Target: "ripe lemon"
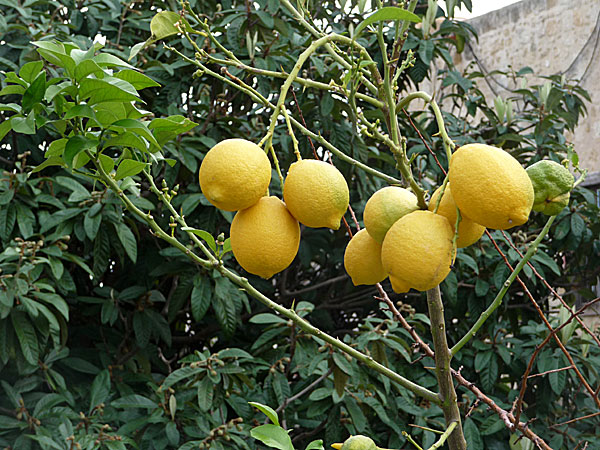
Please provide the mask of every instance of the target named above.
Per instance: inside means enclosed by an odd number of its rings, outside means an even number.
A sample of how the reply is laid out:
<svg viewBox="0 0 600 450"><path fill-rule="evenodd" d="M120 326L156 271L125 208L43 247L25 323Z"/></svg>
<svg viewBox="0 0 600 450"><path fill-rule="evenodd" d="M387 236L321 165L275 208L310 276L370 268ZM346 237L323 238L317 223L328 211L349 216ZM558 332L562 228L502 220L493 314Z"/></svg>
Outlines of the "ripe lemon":
<svg viewBox="0 0 600 450"><path fill-rule="evenodd" d="M335 230L339 228L341 219L349 206L349 191L348 186L342 174L331 164L317 160L300 160L291 165L286 178L283 192L284 200L291 214L301 223L311 228L328 227Z"/></svg>
<svg viewBox="0 0 600 450"><path fill-rule="evenodd" d="M248 272L267 279L288 267L292 262L298 252L300 237L300 228L298 223L289 212L284 203L275 196L263 197L255 204L248 208L237 212L231 224L230 231L230 241L233 254L240 265Z"/></svg>
<svg viewBox="0 0 600 450"><path fill-rule="evenodd" d="M374 441L370 438L366 436L360 435L350 436L341 446L341 450L376 450L377 447Z"/></svg>
<svg viewBox="0 0 600 450"><path fill-rule="evenodd" d="M381 262L381 245L370 236L366 229L361 229L352 238L348 244L344 254L344 266L347 272L350 276L354 285L372 285L383 281L387 276Z"/></svg>
<svg viewBox="0 0 600 450"><path fill-rule="evenodd" d="M257 202L266 192L271 179L271 168L269 159L263 150L252 142L242 139L229 139L220 142L210 149L203 159L199 173L199 180L202 192L212 205L227 211L237 211L251 206Z"/></svg>
<svg viewBox="0 0 600 450"><path fill-rule="evenodd" d="M395 277L391 274L389 277L393 291L397 293L405 293L409 291L410 287L407 283L400 279Z"/></svg>
<svg viewBox="0 0 600 450"><path fill-rule="evenodd" d="M400 218L405 215L418 209L418 204L417 197L411 192L406 189L395 186L389 186L379 190L372 195L367 202L364 209L363 216L365 227L373 239L380 243L382 243L387 232L392 225Z"/></svg>
<svg viewBox="0 0 600 450"><path fill-rule="evenodd" d="M537 212L541 212L547 215L557 215L562 209L568 205L571 191L574 184L574 176L570 173L568 169L560 164L550 160L542 160L527 168L526 171L530 178L534 188L535 197L534 199L533 210Z"/></svg>
<svg viewBox="0 0 600 450"><path fill-rule="evenodd" d="M468 144L461 147L453 154L450 162L449 179L452 186L452 195L462 214L473 221L488 228L495 229L507 229L525 223L528 219L534 200L534 192L532 184L525 170L516 159L502 149L483 144Z"/></svg>
<svg viewBox="0 0 600 450"><path fill-rule="evenodd" d="M463 216L461 210L461 220L458 229L457 247L460 248L468 247L479 240L485 231L485 227L474 222ZM456 205L450 189L450 183L448 183L438 208L437 213L447 218L453 230L457 221ZM429 205L429 210L434 211L441 189L441 185L434 193L431 198Z"/></svg>
<svg viewBox="0 0 600 450"><path fill-rule="evenodd" d="M382 246L382 262L384 268L396 286L395 292L406 292L411 287L421 291L432 289L445 279L450 271L453 258L453 250L452 241L454 233L451 226L445 217L428 211L419 210L408 214L400 219L389 229Z"/></svg>

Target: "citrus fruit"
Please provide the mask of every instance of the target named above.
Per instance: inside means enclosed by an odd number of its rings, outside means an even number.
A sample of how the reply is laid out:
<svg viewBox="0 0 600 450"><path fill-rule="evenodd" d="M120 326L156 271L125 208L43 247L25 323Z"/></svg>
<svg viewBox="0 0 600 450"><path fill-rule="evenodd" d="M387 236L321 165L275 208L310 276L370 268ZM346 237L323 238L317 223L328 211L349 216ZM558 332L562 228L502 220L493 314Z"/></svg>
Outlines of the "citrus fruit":
<svg viewBox="0 0 600 450"><path fill-rule="evenodd" d="M376 450L377 447L374 441L370 438L366 436L360 435L354 435L345 440L340 450Z"/></svg>
<svg viewBox="0 0 600 450"><path fill-rule="evenodd" d="M460 248L468 247L479 240L485 231L485 227L474 222L463 216L461 211L461 220L458 229L457 247ZM456 205L450 189L450 183L448 183L438 207L437 213L447 218L454 230L457 218ZM429 210L434 212L442 187L440 186L433 194L429 203Z"/></svg>
<svg viewBox="0 0 600 450"><path fill-rule="evenodd" d="M453 258L453 249L452 240L454 235L452 227L445 217L428 211L419 210L408 214L401 218L389 229L382 246L382 265L396 286L395 292L405 292L411 287L421 291L431 289L444 280L450 271Z"/></svg>
<svg viewBox="0 0 600 450"><path fill-rule="evenodd" d="M199 173L199 180L202 192L212 205L227 211L237 211L251 206L257 202L266 192L271 179L271 168L269 159L263 150L252 142L242 139L228 139L220 142L210 149L203 159Z"/></svg>
<svg viewBox="0 0 600 450"><path fill-rule="evenodd" d="M335 230L339 228L341 219L349 206L349 191L348 186L342 174L331 164L317 160L300 160L291 165L286 178L283 192L284 200L291 214L301 223L311 228L328 227Z"/></svg>
<svg viewBox="0 0 600 450"><path fill-rule="evenodd" d="M240 265L248 272L266 279L283 270L289 266L298 252L300 237L300 229L298 223L289 212L283 202L275 196L261 198L257 203L250 207L237 212L231 224L230 231L230 241L233 254Z"/></svg>
<svg viewBox="0 0 600 450"><path fill-rule="evenodd" d="M402 280L393 276L394 275L390 275L389 277L393 291L397 293L405 293L409 291L411 287Z"/></svg>
<svg viewBox="0 0 600 450"><path fill-rule="evenodd" d="M450 162L449 177L453 197L462 214L467 218L490 229L507 229L525 223L528 219L533 204L534 196L533 186L525 170L516 159L502 149L479 143L462 146L453 154Z"/></svg>
<svg viewBox="0 0 600 450"><path fill-rule="evenodd" d="M370 236L366 229L361 229L352 238L348 244L344 254L344 266L347 272L350 276L354 285L372 285L381 282L388 276L384 270L381 261L381 245Z"/></svg>
<svg viewBox="0 0 600 450"><path fill-rule="evenodd" d="M382 243L387 232L392 225L400 218L405 215L418 209L418 204L417 197L411 192L406 189L395 186L389 186L379 190L372 195L367 202L364 209L363 216L365 227L373 239L380 243Z"/></svg>
<svg viewBox="0 0 600 450"><path fill-rule="evenodd" d="M556 162L549 160L542 160L528 167L526 171L530 178L534 188L534 199L533 210L537 212L541 212L547 215L557 215L562 209L568 205L570 194L574 184L574 177L567 168Z"/></svg>

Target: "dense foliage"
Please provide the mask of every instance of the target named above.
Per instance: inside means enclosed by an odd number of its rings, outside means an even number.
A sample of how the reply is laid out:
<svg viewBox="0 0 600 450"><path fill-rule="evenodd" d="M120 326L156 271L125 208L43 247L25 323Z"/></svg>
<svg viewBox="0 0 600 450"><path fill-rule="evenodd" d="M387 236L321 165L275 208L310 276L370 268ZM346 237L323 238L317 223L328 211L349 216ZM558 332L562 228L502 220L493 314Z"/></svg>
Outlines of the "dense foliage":
<svg viewBox="0 0 600 450"><path fill-rule="evenodd" d="M104 185L86 175L87 149L103 148L102 168L115 171L129 200L167 229L173 221L157 194L164 191L193 228L211 231L199 237L227 253L227 231L233 214L214 209L201 194L197 181L198 166L208 148L224 138L239 137L259 141L267 129L270 112L236 89L202 71L151 37L150 22L158 10L180 11L177 2L8 2L0 15L2 83L0 114L0 241L0 446L11 448L157 448L255 448L248 431L265 418L247 403L253 400L277 408L297 447L321 437L327 445L357 433L370 434L382 448L407 448L404 430L428 448L436 435L408 424L443 429L443 411L314 339L254 301L217 272L194 266L182 251L168 246L126 211L120 198ZM544 85L525 86L491 102L477 88L486 76L470 67L464 73L455 68L450 55L475 36L468 25L448 19L432 33L412 25L401 56L413 55L414 61L401 76L407 94L428 79L431 60L443 58L449 68L439 74L444 88L439 94L448 133L455 143L484 142L506 148L526 166L542 158L577 160L566 138L585 111L586 93L573 81L551 76ZM291 267L269 282L250 276L252 283L277 302L295 309L323 329L426 387L436 387L431 358L420 358L409 336L375 298L375 288L354 288L341 265L347 232L305 228L298 257ZM456 358L455 367L503 407L510 409L529 358L548 332L520 286L515 283L503 305ZM288 73L311 38L279 1L205 1L189 2L225 47L250 67ZM570 303L593 297L600 266L600 216L592 193L579 186L532 262L538 273ZM596 411L572 372L564 371L529 379L524 419L537 418L530 426L554 448L573 448L581 439L599 447L598 417L559 427L555 424ZM488 236L478 244L459 252L454 271L442 285L450 344L460 339L494 296L510 272ZM293 116L354 158L392 176L398 176L393 158L386 148L356 132L356 108L339 95L294 85ZM433 114L412 108L398 113L419 182L428 189L441 183L446 162ZM503 449L512 436L500 418L475 403L471 393L459 391L469 449ZM595 386L599 384L600 349L572 323L559 334L586 378ZM358 6L345 13L339 1L309 2L311 23L342 33L369 13ZM526 227L491 234L513 266L520 258L516 250L536 236L546 220L535 213ZM357 212L384 181L333 157L351 186L351 204ZM318 54L302 72L304 79L345 84L346 71L325 54ZM555 325L567 319L566 309L559 314L542 279L527 266L521 278ZM413 293L392 296L422 336L428 336L424 295ZM230 77L241 77L266 97L279 91L282 79L249 75L237 67L228 67ZM537 373L570 365L552 340L537 357ZM293 162L292 144L283 121L276 129L274 143L283 171ZM192 59L196 49L177 36L168 36L168 43ZM375 35L364 33L359 40L380 63ZM224 55L201 35L197 44L215 59ZM156 188L141 174L149 154ZM299 142L301 154L311 158L313 145L303 136ZM206 66L228 78L219 65L208 59ZM530 70L525 68L508 76L525 80ZM224 263L242 273L229 252ZM97 33L107 38L104 47L93 43ZM364 106L361 112L372 121L379 117ZM278 183L271 183L271 194L280 195ZM394 45L394 29L389 28L389 45ZM426 2L415 11L425 16ZM512 448L528 448L523 439Z"/></svg>

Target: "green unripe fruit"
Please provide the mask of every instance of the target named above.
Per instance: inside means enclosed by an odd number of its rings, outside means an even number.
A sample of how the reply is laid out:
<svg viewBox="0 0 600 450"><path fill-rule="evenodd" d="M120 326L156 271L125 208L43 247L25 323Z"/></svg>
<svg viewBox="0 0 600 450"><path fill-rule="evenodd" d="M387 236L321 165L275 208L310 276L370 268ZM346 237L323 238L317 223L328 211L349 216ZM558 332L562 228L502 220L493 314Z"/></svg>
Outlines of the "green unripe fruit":
<svg viewBox="0 0 600 450"><path fill-rule="evenodd" d="M366 436L360 435L355 435L347 439L343 444L341 450L376 450L377 447L374 441L370 438Z"/></svg>
<svg viewBox="0 0 600 450"><path fill-rule="evenodd" d="M568 205L570 197L570 193L574 184L574 177L569 170L560 164L550 160L543 160L534 164L526 169L534 188L534 201L533 210L550 216L559 214L562 209Z"/></svg>

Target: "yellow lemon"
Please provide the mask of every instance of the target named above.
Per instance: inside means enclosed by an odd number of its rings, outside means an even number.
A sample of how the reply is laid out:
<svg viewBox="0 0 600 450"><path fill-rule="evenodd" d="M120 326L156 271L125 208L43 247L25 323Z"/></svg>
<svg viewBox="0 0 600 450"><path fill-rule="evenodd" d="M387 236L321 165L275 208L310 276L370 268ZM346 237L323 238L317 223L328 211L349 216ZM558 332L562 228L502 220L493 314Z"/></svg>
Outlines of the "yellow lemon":
<svg viewBox="0 0 600 450"><path fill-rule="evenodd" d="M410 287L407 283L400 279L395 277L392 275L389 276L393 291L397 293L405 293L409 291Z"/></svg>
<svg viewBox="0 0 600 450"><path fill-rule="evenodd" d="M354 285L372 285L383 281L387 276L381 262L381 245L373 239L365 229L361 229L352 238L348 244L344 254L344 266L347 272L350 276Z"/></svg>
<svg viewBox="0 0 600 450"><path fill-rule="evenodd" d="M263 150L252 142L242 139L229 139L220 142L210 149L203 159L199 173L199 180L202 192L212 205L227 211L236 211L253 206L266 192L271 179L271 168L269 159Z"/></svg>
<svg viewBox="0 0 600 450"><path fill-rule="evenodd" d="M291 214L301 223L311 228L328 227L335 230L339 228L341 219L349 206L349 191L348 186L342 174L331 164L317 160L301 160L291 165L286 178L283 192L284 200Z"/></svg>
<svg viewBox="0 0 600 450"><path fill-rule="evenodd" d="M461 210L461 220L458 229L457 247L460 248L468 247L479 240L485 231L485 227L474 222L463 216ZM438 208L437 213L447 218L449 222L454 229L457 220L456 205L450 189L450 183L448 183ZM434 211L441 189L441 185L434 193L431 198L429 205L429 210Z"/></svg>
<svg viewBox="0 0 600 450"><path fill-rule="evenodd" d="M461 147L453 154L450 162L449 179L452 186L452 194L455 201L464 216L479 224L492 229L507 229L525 223L528 219L534 200L534 192L532 184L527 173L517 160L504 150L484 144L468 144Z"/></svg>
<svg viewBox="0 0 600 450"><path fill-rule="evenodd" d="M406 292L409 286L421 291L432 289L445 279L450 271L453 258L453 250L452 241L454 233L451 226L446 218L428 211L419 210L408 214L401 218L389 229L382 246L382 261L384 269L396 286L394 290L398 292Z"/></svg>
<svg viewBox="0 0 600 450"><path fill-rule="evenodd" d="M364 209L363 216L365 227L373 239L380 243L382 243L387 232L392 225L400 218L405 215L418 209L418 204L417 197L411 192L406 189L395 186L389 186L379 190L372 195L367 202Z"/></svg>
<svg viewBox="0 0 600 450"><path fill-rule="evenodd" d="M230 233L230 241L233 254L240 265L248 272L267 279L288 267L292 262L298 252L300 237L300 228L298 223L289 212L284 203L275 196L263 197L255 204L248 208L237 212L231 224Z"/></svg>

